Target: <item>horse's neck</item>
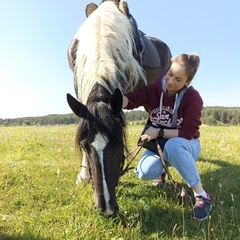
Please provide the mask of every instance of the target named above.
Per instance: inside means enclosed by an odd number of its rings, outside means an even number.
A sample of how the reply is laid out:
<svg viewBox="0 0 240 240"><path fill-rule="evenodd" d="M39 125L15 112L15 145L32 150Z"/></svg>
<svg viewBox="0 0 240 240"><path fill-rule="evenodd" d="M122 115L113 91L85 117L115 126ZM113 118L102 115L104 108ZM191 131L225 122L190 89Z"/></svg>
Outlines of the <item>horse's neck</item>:
<svg viewBox="0 0 240 240"><path fill-rule="evenodd" d="M110 92L104 87L101 85L97 83L96 83L93 88L90 94L89 95L87 103L91 103L95 102L96 103L101 102L108 103L109 101L110 96Z"/></svg>

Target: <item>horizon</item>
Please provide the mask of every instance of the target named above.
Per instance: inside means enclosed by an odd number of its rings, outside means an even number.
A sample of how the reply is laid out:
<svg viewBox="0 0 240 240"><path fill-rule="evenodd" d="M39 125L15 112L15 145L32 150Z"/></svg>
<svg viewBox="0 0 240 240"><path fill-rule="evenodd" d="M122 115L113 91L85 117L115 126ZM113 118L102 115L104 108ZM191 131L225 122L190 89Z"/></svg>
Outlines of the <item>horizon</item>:
<svg viewBox="0 0 240 240"><path fill-rule="evenodd" d="M32 118L45 117L57 115L68 115L72 114L77 117L73 112L71 114L71 112L69 113L65 113L59 114L55 113L43 115L37 116L25 116L21 117L7 118L0 118L0 120L10 120L26 118ZM240 110L240 106L203 106L203 110L205 108L228 108L226 109L235 108L239 108ZM145 111L145 109L139 109L142 108L141 106L140 108L132 109L134 110L129 110L123 109L124 112L139 111L139 110L141 111Z"/></svg>

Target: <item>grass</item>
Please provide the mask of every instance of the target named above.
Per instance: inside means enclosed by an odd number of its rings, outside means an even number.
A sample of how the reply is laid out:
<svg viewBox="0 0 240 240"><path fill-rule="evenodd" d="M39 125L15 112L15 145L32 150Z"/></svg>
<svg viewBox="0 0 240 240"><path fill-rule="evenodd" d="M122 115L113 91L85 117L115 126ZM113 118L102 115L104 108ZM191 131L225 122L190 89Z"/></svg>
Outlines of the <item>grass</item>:
<svg viewBox="0 0 240 240"><path fill-rule="evenodd" d="M240 239L240 210L238 202L240 198L239 184L240 180L240 127L218 127L202 126L201 134L202 151L198 163L199 170L205 189L211 194L213 203L213 210L210 217L207 221L197 222L190 219L191 204L186 203L174 193L172 186L168 183L164 190L158 189L152 186L152 182L147 182L137 179L133 172L129 172L121 178L117 192L118 201L120 208L119 214L112 218L107 218L94 208L93 195L91 185L76 187L75 182L80 166L79 156L74 147L75 125L70 126L58 126L4 127L0 127L0 239L8 239L57 240L62 239L109 240L180 239ZM129 149L133 149L143 127L139 125L129 125L127 129ZM170 170L174 179L183 183L181 178L171 167Z"/></svg>

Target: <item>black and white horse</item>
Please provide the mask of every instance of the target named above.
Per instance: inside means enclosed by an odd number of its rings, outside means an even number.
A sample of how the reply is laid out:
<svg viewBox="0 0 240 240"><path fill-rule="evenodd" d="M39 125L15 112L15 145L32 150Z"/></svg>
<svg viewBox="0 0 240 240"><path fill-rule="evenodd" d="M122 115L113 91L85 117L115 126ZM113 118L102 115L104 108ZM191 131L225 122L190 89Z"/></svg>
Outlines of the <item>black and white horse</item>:
<svg viewBox="0 0 240 240"><path fill-rule="evenodd" d="M95 205L109 216L113 214L118 208L115 189L118 183L124 162L125 136L124 128L126 124L122 108L122 94L154 81L156 77L167 70L171 55L170 51L166 44L159 40L154 38L148 38L136 32L136 24L133 20L125 1L118 1L104 1L98 6L94 4L89 4L86 12L88 17L76 34L68 50L69 65L74 75L74 83L77 99L67 93L67 98L69 105L73 111L80 119L76 137L76 143L79 148L83 150L82 168L77 179L77 184L87 181L92 178L95 200ZM155 62L148 60L150 55ZM144 52L141 50L144 46Z"/></svg>

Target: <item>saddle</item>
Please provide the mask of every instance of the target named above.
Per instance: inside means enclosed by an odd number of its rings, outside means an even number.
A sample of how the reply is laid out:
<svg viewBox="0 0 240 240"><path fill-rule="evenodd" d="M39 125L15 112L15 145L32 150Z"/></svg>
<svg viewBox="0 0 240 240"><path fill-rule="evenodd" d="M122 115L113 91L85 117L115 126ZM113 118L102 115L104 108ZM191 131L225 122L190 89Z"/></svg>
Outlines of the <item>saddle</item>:
<svg viewBox="0 0 240 240"><path fill-rule="evenodd" d="M142 47L142 53L141 64L143 68L149 68L153 69L161 67L160 66L160 58L158 52L153 44L149 38L140 30L139 29L139 34Z"/></svg>
<svg viewBox="0 0 240 240"><path fill-rule="evenodd" d="M138 29L137 23L136 21L130 13L129 16L129 17L131 25L132 25L135 37L135 42L136 40L138 51L141 53L139 54L134 54L140 65L144 68L146 68L155 69L160 67L160 58L158 53L155 47L149 38L142 31Z"/></svg>

